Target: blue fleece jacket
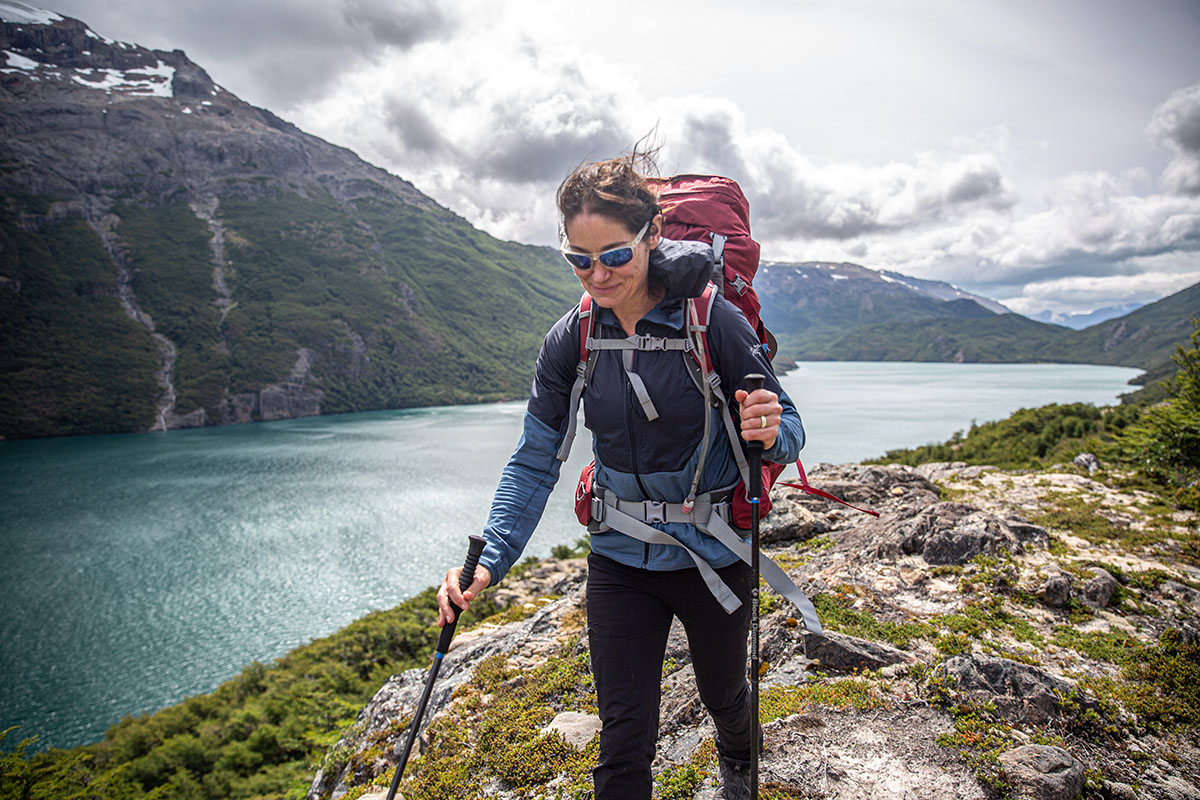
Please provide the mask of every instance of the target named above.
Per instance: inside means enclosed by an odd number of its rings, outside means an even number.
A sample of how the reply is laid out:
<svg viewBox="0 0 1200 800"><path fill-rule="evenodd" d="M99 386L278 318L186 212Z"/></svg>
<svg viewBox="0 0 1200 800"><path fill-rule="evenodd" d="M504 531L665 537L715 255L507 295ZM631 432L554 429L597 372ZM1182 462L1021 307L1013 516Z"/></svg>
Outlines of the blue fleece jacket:
<svg viewBox="0 0 1200 800"><path fill-rule="evenodd" d="M704 431L705 403L679 351L634 351L633 371L643 380L659 416L653 421L648 420L625 374L621 350L600 350L593 375L583 396L585 423L592 433L597 483L624 499L683 502L693 480ZM548 497L558 479L561 463L555 458L567 429L570 395L579 359L579 306L561 318L547 334L538 357L521 439L502 473L483 534L487 544L479 563L489 569L495 585L519 558L543 512ZM805 439L800 416L777 380L753 329L739 310L718 293L712 309L707 340L729 409L735 409L734 390L745 388L743 376L756 372L766 376L765 387L779 394L783 412L777 440L763 458L783 464L797 459ZM687 553L675 546L645 544L614 530L591 534L591 549L626 565L655 570L696 568ZM700 493L731 487L739 478L733 452L718 409L711 409L710 441L699 488ZM677 338L685 336L685 301L667 296L636 325L637 334ZM654 523L719 569L738 559L721 543L687 523ZM595 306L594 337L622 339L626 336L612 311Z"/></svg>

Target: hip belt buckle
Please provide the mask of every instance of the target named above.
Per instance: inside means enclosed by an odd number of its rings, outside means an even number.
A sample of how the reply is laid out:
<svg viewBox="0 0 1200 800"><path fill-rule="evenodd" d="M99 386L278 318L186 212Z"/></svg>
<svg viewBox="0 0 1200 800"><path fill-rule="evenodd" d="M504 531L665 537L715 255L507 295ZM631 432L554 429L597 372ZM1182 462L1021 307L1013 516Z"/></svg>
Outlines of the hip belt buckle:
<svg viewBox="0 0 1200 800"><path fill-rule="evenodd" d="M648 501L644 501L645 515L645 521L648 523L666 523L665 512L665 503L660 501Z"/></svg>

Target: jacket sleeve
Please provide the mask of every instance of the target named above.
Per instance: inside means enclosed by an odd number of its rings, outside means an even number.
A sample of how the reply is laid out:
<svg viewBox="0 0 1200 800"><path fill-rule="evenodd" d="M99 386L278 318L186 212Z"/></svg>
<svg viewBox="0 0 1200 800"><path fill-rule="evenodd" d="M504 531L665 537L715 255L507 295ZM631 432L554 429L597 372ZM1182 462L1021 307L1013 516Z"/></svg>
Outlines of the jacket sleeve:
<svg viewBox="0 0 1200 800"><path fill-rule="evenodd" d="M535 374L520 440L502 472L483 533L486 545L479 562L491 572L493 586L499 582L520 556L543 514L547 500L559 476L561 463L556 457L567 428L571 391L578 361L578 308L561 318L546 336L536 362Z"/></svg>
<svg viewBox="0 0 1200 800"><path fill-rule="evenodd" d="M739 309L718 293L712 308L708 334L710 345L716 360L714 366L718 373L736 424L737 418L737 406L733 399L735 389L746 389L744 376L755 372L765 375L764 388L777 393L783 409L776 443L762 454L765 460L786 464L797 460L805 441L805 434L800 416L793 402L781 386L755 332Z"/></svg>

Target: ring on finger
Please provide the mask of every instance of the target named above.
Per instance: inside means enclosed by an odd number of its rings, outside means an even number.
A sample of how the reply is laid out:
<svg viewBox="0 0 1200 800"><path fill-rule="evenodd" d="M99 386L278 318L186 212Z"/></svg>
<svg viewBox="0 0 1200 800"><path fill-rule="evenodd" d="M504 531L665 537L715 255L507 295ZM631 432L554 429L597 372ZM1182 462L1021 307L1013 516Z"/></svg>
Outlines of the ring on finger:
<svg viewBox="0 0 1200 800"><path fill-rule="evenodd" d="M767 428L767 421L765 415L760 415L760 428Z"/></svg>

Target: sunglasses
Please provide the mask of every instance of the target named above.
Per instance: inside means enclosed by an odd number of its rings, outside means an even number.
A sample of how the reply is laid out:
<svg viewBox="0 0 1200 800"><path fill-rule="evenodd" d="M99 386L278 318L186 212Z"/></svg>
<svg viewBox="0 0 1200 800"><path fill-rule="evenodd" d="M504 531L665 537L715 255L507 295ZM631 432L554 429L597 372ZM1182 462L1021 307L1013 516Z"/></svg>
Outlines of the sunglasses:
<svg viewBox="0 0 1200 800"><path fill-rule="evenodd" d="M591 269L597 260L607 268L619 268L628 264L633 260L634 249L642 240L649 228L651 221L647 222L629 244L596 253L584 253L569 248L565 243L561 251L564 258L573 268L586 271Z"/></svg>

